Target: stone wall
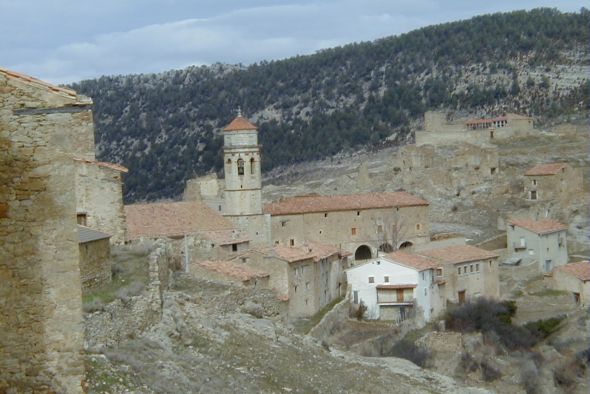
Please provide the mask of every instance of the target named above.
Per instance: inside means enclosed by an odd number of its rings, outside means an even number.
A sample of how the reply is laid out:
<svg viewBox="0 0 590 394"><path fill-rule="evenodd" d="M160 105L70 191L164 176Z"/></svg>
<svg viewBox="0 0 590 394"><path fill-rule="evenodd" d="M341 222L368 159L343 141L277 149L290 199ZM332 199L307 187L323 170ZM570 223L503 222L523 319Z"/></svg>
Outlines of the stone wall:
<svg viewBox="0 0 590 394"><path fill-rule="evenodd" d="M82 392L81 383L84 372L82 349L83 338L78 244L75 217L75 169L70 156L66 152L87 147L87 142L82 136L91 123L91 113L83 108L88 102L77 97L74 92L49 86L0 69L0 300L0 391L77 393Z"/></svg>
<svg viewBox="0 0 590 394"><path fill-rule="evenodd" d="M110 243L108 238L98 240L79 244L80 262L80 269L82 285L82 290L84 291L101 286L111 281Z"/></svg>
<svg viewBox="0 0 590 394"><path fill-rule="evenodd" d="M125 239L125 220L122 189L121 171L100 163L80 160L75 160L77 169L76 180L77 213L86 213L86 226L110 234L112 243L123 243Z"/></svg>

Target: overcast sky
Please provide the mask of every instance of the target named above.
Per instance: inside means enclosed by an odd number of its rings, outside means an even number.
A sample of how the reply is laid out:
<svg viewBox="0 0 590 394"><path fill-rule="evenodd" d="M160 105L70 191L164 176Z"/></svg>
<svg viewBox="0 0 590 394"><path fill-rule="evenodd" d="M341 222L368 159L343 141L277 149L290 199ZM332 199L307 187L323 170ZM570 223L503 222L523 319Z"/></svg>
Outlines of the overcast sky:
<svg viewBox="0 0 590 394"><path fill-rule="evenodd" d="M55 83L65 83L106 75L155 72L217 62L249 64L263 60L279 59L301 54L310 54L320 49L399 34L428 25L468 18L480 14L540 7L555 7L563 11L578 11L586 2L565 0L499 0L491 1L469 0L334 0L321 1L291 0L0 0L0 66L31 75Z"/></svg>

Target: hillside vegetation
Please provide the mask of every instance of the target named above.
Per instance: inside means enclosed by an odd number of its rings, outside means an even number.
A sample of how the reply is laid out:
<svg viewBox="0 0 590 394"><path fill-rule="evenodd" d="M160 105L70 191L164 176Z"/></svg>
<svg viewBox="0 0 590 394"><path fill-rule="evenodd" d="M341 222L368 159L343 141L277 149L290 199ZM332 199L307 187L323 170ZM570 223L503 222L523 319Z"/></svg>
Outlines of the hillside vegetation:
<svg viewBox="0 0 590 394"><path fill-rule="evenodd" d="M97 152L99 159L121 163L131 169L125 180L125 198L127 202L177 197L182 191L186 180L196 175L220 170L222 140L218 132L233 117L238 106L258 125L263 152L263 169L324 157L365 145L402 144L411 140L410 130L425 110L443 108L465 115L492 115L505 111L531 114L536 117L551 117L571 114L588 108L588 29L590 13L586 8L577 13L563 13L549 8L474 17L468 20L427 27L398 36L325 50L312 55L255 64L247 67L216 64L210 67L193 67L158 74L107 76L74 84L73 89L94 99Z"/></svg>

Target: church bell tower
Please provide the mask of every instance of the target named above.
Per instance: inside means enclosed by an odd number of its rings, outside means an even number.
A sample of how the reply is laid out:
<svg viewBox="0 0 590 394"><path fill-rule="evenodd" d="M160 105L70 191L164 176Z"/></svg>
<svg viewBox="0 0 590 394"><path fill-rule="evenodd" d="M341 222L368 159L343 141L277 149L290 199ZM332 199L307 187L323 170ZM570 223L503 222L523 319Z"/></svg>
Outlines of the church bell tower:
<svg viewBox="0 0 590 394"><path fill-rule="evenodd" d="M258 144L258 132L255 126L242 116L241 112L238 108L238 115L223 129L224 143L224 169L225 179L224 202L225 207L224 216L232 216L262 215L260 146Z"/></svg>

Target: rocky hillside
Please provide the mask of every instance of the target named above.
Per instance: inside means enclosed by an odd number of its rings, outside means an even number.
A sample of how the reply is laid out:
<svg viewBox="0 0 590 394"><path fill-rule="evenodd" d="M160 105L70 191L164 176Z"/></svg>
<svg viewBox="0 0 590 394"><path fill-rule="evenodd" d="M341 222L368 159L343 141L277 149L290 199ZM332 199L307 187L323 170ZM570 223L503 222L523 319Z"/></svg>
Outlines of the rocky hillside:
<svg viewBox="0 0 590 394"><path fill-rule="evenodd" d="M219 129L234 116L238 105L259 127L266 170L281 165L321 158L367 145L402 144L411 139L410 131L426 109L447 108L465 115L495 114L504 111L527 113L537 117L550 117L577 112L588 107L588 27L590 12L584 8L578 13L562 13L548 8L476 17L472 19L423 28L403 35L321 51L313 55L256 64L247 67L219 65L208 67L196 67L156 74L103 77L74 84L73 89L94 98L97 151L99 159L121 163L131 169L125 180L125 197L128 202L179 196L188 177L221 169Z"/></svg>

